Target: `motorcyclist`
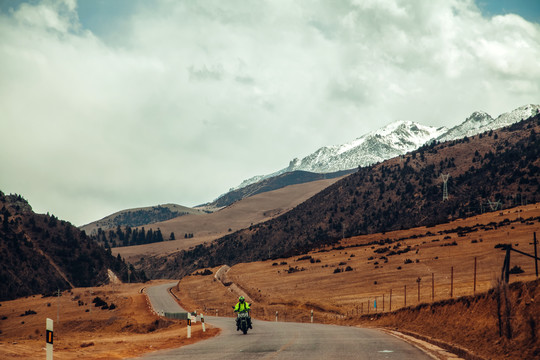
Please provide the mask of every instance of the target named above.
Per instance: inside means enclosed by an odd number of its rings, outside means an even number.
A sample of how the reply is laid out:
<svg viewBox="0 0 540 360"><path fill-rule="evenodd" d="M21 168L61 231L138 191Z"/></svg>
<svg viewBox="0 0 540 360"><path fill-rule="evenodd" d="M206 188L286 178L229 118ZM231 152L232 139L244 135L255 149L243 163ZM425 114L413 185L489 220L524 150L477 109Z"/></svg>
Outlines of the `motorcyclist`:
<svg viewBox="0 0 540 360"><path fill-rule="evenodd" d="M244 296L240 296L239 299L238 303L235 305L234 310L235 313L240 312L247 312L249 316L250 312L250 305L247 301L246 303ZM252 330L251 317L248 317L248 327ZM237 316L236 322L237 328L237 332L239 329L239 320Z"/></svg>

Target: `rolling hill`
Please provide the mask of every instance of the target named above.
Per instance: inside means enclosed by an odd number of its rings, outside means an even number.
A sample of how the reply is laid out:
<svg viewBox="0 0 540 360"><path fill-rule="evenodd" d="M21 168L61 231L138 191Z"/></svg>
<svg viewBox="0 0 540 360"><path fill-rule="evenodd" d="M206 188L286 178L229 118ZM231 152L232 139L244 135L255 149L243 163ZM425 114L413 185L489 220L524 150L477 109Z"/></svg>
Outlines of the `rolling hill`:
<svg viewBox="0 0 540 360"><path fill-rule="evenodd" d="M107 216L100 220L81 226L80 229L85 231L89 235L96 235L99 229L104 231L117 228L119 226L126 227L124 226L135 227L150 224L171 219L177 217L187 215L198 215L206 213L204 211L175 204L164 204L166 205L161 205L123 210Z"/></svg>
<svg viewBox="0 0 540 360"><path fill-rule="evenodd" d="M191 247L217 239L238 230L251 227L256 224L263 222L285 213L337 181L340 178L334 178L287 186L277 190L261 193L244 199L213 213L200 215L191 215L179 217L166 221L145 226L146 230L159 230L166 235L174 232L176 240L144 245L112 248L113 254L120 254L129 261L134 261L153 255L162 255L181 250L186 250ZM114 232L108 236L115 236Z"/></svg>
<svg viewBox="0 0 540 360"><path fill-rule="evenodd" d="M403 158L396 158L365 168L337 182L290 211L274 219L228 235L207 245L199 245L189 251L181 251L166 258L146 258L137 264L153 276L177 277L199 268L299 254L314 248L334 243L344 237L409 228L423 225L428 226L473 214L484 212L491 206L510 207L523 202L536 202L540 193L539 173L540 163L540 114L508 127L457 140L440 143L434 142L408 154ZM441 174L449 174L448 188L449 199L442 201L442 185Z"/></svg>

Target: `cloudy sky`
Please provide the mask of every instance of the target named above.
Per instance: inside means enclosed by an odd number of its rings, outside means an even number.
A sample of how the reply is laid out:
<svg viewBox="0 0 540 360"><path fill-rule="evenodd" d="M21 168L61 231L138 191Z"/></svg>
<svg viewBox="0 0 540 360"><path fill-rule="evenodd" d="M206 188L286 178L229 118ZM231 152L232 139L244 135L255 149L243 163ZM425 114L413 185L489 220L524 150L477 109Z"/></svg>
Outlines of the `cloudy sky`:
<svg viewBox="0 0 540 360"><path fill-rule="evenodd" d="M0 191L23 194L38 213L50 212L79 226L122 209L168 203L192 206L210 201L247 178L285 168L293 157L303 157L323 146L344 143L396 120L412 120L427 125L455 126L477 109L496 116L525 104L540 102L540 1L440 0L421 1L389 0L305 0L215 1L67 0L17 1L0 0Z"/></svg>

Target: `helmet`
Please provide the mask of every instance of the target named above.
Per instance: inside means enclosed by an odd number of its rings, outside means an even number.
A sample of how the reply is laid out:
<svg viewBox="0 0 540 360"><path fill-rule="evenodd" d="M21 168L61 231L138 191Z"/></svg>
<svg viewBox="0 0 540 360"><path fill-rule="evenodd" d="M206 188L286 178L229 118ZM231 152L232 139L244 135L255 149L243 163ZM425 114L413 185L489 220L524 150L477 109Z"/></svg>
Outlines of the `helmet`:
<svg viewBox="0 0 540 360"><path fill-rule="evenodd" d="M242 296L239 297L239 302L244 302L245 300L246 299Z"/></svg>

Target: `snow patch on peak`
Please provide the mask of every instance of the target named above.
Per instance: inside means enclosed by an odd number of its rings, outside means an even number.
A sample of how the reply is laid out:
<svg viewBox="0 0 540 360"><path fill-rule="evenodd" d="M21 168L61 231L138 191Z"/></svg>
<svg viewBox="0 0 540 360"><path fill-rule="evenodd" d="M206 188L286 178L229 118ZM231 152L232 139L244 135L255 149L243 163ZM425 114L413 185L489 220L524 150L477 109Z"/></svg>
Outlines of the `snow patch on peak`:
<svg viewBox="0 0 540 360"><path fill-rule="evenodd" d="M230 190L235 190L268 178L292 171L299 170L320 173L327 173L368 166L415 150L425 144L435 140L442 142L475 135L479 133L500 128L533 116L540 112L540 105L529 104L518 108L508 113L502 114L494 120L487 112L475 111L462 123L449 129L445 127L435 127L427 126L411 121L395 121L377 130L368 133L350 142L341 145L323 146L313 153L301 159L296 158L290 161L287 167L271 174L267 175L256 176L243 182L237 187Z"/></svg>
<svg viewBox="0 0 540 360"><path fill-rule="evenodd" d="M442 142L444 141L460 139L464 137L473 136L486 131L498 129L515 123L528 118L540 112L540 105L529 104L529 105L522 106L510 112L501 114L495 119L485 112L477 111L473 113L462 123L452 128L442 135L437 138L437 140Z"/></svg>
<svg viewBox="0 0 540 360"><path fill-rule="evenodd" d="M540 105L529 104L520 107L510 112L499 115L493 122L491 129L497 129L523 120L535 115L540 112Z"/></svg>

